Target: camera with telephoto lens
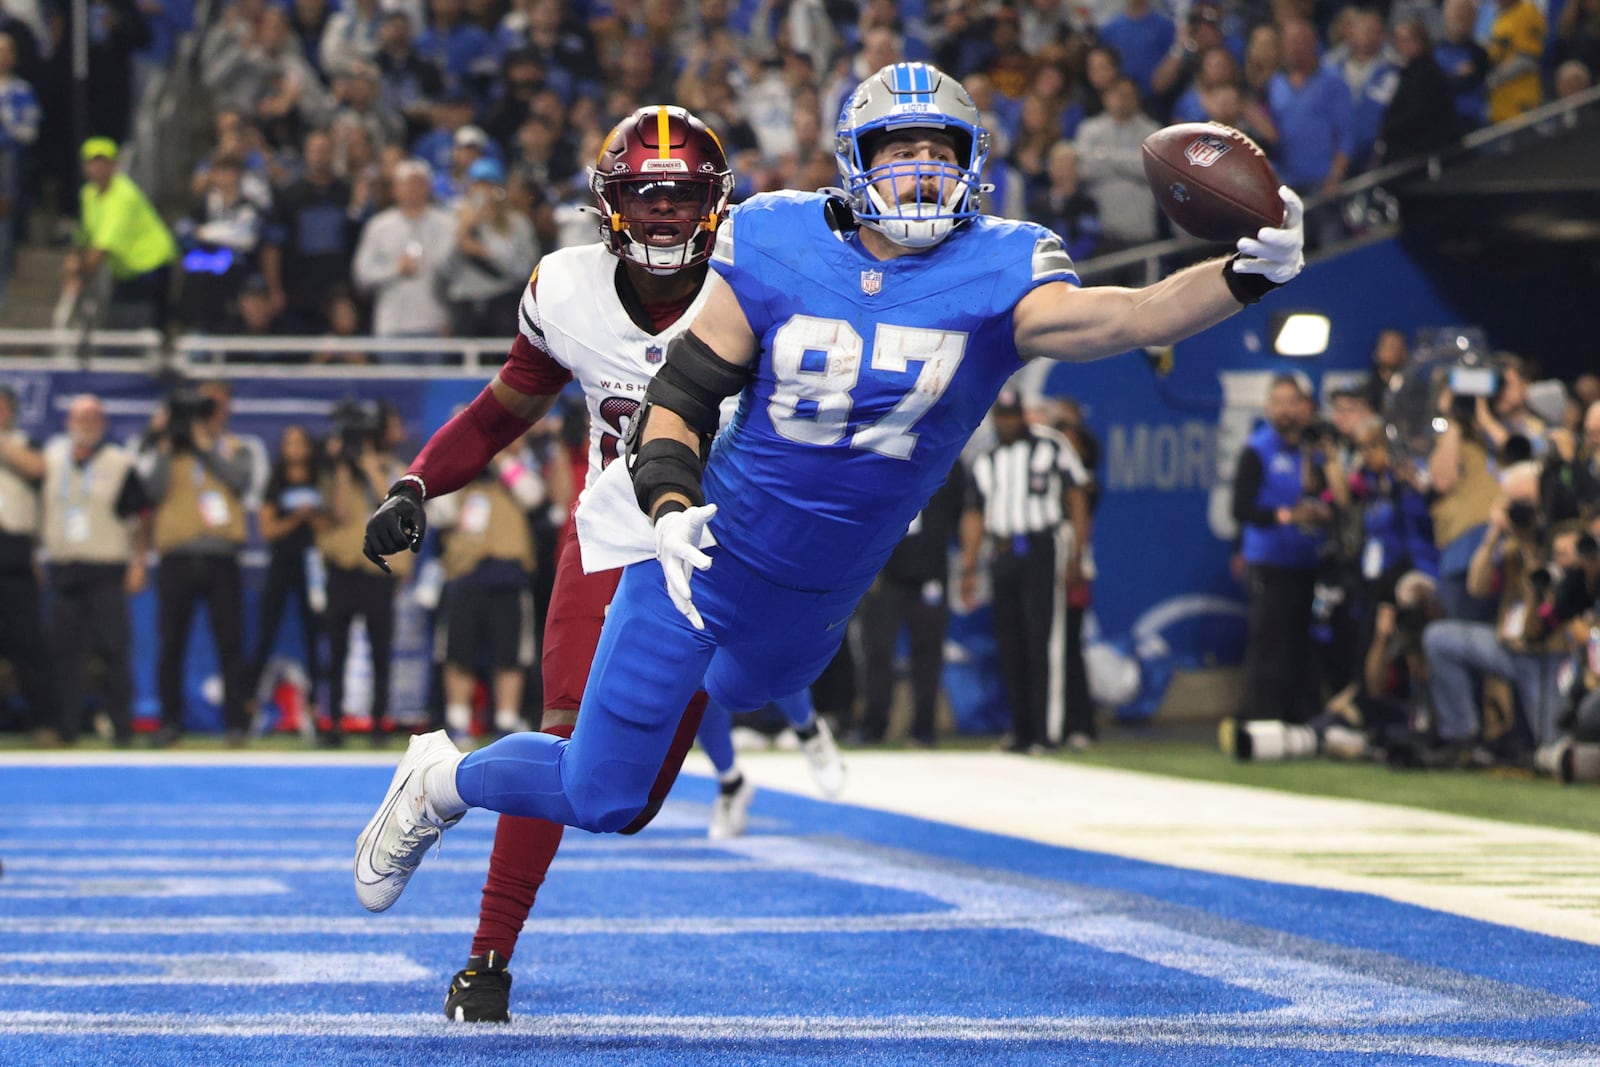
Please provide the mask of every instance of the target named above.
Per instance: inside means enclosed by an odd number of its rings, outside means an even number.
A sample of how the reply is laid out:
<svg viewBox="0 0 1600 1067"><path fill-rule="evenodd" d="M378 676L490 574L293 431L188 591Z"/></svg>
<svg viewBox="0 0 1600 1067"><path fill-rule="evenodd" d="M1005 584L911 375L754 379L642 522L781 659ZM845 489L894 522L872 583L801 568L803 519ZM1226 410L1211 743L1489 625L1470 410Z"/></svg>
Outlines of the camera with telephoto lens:
<svg viewBox="0 0 1600 1067"><path fill-rule="evenodd" d="M1528 583L1536 596L1543 598L1553 586L1558 585L1564 580L1565 571L1553 562L1539 567L1528 573Z"/></svg>
<svg viewBox="0 0 1600 1067"><path fill-rule="evenodd" d="M1506 509L1507 520L1512 529L1521 532L1534 531L1539 525L1539 511L1537 505L1529 501L1518 500L1512 502Z"/></svg>
<svg viewBox="0 0 1600 1067"><path fill-rule="evenodd" d="M1474 348L1465 350L1448 372L1448 384L1452 397L1452 416L1458 421L1469 424L1476 419L1478 400L1485 400L1492 404L1499 394L1504 384L1504 375L1486 354Z"/></svg>
<svg viewBox="0 0 1600 1067"><path fill-rule="evenodd" d="M370 448L379 447L379 440L383 425L382 415L376 405L351 398L347 398L335 406L331 413L342 455L349 459L356 459Z"/></svg>
<svg viewBox="0 0 1600 1067"><path fill-rule="evenodd" d="M1338 436L1338 432L1331 422L1319 419L1308 424L1302 431L1301 438L1304 444L1311 447L1315 447L1328 444L1336 440Z"/></svg>
<svg viewBox="0 0 1600 1067"><path fill-rule="evenodd" d="M189 385L181 385L170 392L166 398L167 422L165 432L173 447L178 450L192 450L194 446L193 428L196 422L202 422L213 417L216 411L216 401L214 397L206 395Z"/></svg>

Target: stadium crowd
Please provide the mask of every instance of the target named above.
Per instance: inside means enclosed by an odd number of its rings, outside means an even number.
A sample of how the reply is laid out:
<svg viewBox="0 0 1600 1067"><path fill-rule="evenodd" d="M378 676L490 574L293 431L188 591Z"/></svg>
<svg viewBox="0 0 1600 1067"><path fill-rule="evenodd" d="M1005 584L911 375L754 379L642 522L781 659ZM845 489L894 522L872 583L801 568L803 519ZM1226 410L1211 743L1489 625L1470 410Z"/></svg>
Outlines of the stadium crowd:
<svg viewBox="0 0 1600 1067"><path fill-rule="evenodd" d="M81 287L108 257L117 283L112 310L118 325L166 320L169 289L177 322L188 329L256 335L367 332L383 336L497 335L540 253L591 238L586 164L613 123L644 103L675 102L702 116L726 143L737 179L734 202L760 190L832 186L833 125L845 95L866 73L899 59L928 59L965 82L992 132L987 210L1053 226L1079 259L1147 242L1166 230L1143 178L1138 146L1162 122L1216 119L1251 133L1302 196L1325 190L1366 169L1443 147L1465 131L1587 88L1600 55L1600 22L1593 0L1543 6L1531 0L1404 0L1382 5L1250 0L1054 2L745 0L574 2L558 0L297 0L228 0L197 28L189 2L92 4L90 144L73 143L65 10L12 0L0 23L0 195L16 224L43 187L72 213L69 181L80 161L89 175L81 206L90 253L71 261L67 285ZM199 33L198 78L213 114L213 139L193 171L188 210L162 224L113 172L145 72L169 62L181 34ZM1324 238L1340 232L1337 214L1310 227ZM165 204L175 190L144 191Z"/></svg>
<svg viewBox="0 0 1600 1067"><path fill-rule="evenodd" d="M1370 168L1440 148L1467 130L1585 89L1600 58L1600 2L1571 0L1548 14L1531 0L1398 0L1384 9L1295 0L1095 3L610 2L416 0L233 0L195 28L183 4L102 4L88 141L69 136L63 14L7 0L0 22L0 199L10 210L85 178L67 288L86 292L105 268L114 278L108 322L259 336L333 335L313 360L418 359L345 352L336 337L510 337L524 283L542 253L595 238L587 164L613 122L643 103L671 100L700 114L728 146L740 200L759 191L834 185L832 120L859 79L898 58L929 59L962 79L993 132L988 210L1052 227L1077 259L1146 243L1165 231L1138 160L1141 140L1165 122L1216 119L1251 133L1295 190L1310 196ZM1386 433L1389 393L1411 367L1404 336L1379 337L1368 385L1327 396L1325 412L1296 378L1276 381L1235 483L1241 566L1253 599L1246 701L1226 740L1236 754L1376 754L1422 766L1546 760L1582 717L1569 714L1599 666L1589 632L1600 520L1600 382L1586 377L1541 417L1529 404L1530 367L1497 357L1482 396L1437 382L1439 433L1420 457ZM0 394L0 493L35 503L0 514L7 618L43 619L31 559L41 541L54 559L49 579L58 638L48 653L2 628L40 739L70 741L82 731L84 656L100 660L109 733L128 741L127 632L106 621L143 583L147 550L160 557L162 743L182 735L183 663L196 603L207 603L229 739L244 744L259 713L267 651L291 602L311 634L305 672L324 703L323 743L339 744L349 621L361 616L373 653L372 736L384 736L395 582L409 581L454 636L442 644L435 714L461 733L519 730L539 703L533 659L558 533L583 475L583 411L554 416L486 471L474 497L434 518L443 543L425 574L384 576L361 559L358 530L405 458L406 431L390 413L348 408L330 438L288 430L271 465L229 443L227 387L214 382L172 398L134 449L104 443L104 412L92 397L75 404L65 443L38 448L9 432L14 405ZM947 545L960 527L961 561L910 543L891 563L861 610L913 634L914 740L933 743L938 643L953 598L969 599L977 568L989 567L1016 749L1094 743L1079 633L1090 593L1097 446L1070 402L1027 413L1004 397L992 449L976 449L926 515ZM211 144L192 172L190 211L168 220L120 168L142 69L165 62L181 32L201 34L197 65L213 109ZM1066 703L1047 709L1043 634L1054 608L1023 596L1032 581L1006 555L1034 537L1066 593ZM1011 450L1048 456L1057 508L1023 529L982 485ZM884 738L890 688L881 639L866 661L866 705L818 699L859 742ZM275 576L256 626L243 625L239 562L251 511ZM487 611L519 619L479 663L473 621ZM80 507L61 489L88 462L111 471ZM487 696L477 722L461 719L481 674Z"/></svg>

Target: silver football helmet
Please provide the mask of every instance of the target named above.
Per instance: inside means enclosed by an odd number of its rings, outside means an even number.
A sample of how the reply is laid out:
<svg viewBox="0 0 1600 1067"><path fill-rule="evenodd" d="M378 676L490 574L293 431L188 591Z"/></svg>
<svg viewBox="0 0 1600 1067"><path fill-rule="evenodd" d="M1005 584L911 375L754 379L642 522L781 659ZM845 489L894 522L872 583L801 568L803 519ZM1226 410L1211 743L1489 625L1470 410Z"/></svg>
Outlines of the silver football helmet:
<svg viewBox="0 0 1600 1067"><path fill-rule="evenodd" d="M944 239L957 225L981 213L981 174L990 150L990 137L970 96L956 79L925 63L899 63L887 66L865 79L845 102L837 124L835 148L844 187L858 221L906 248L926 248ZM916 129L936 129L955 140L956 162L893 160L872 167L873 152L887 134ZM916 177L912 199L888 203L874 183L906 177ZM939 192L930 194L929 183Z"/></svg>

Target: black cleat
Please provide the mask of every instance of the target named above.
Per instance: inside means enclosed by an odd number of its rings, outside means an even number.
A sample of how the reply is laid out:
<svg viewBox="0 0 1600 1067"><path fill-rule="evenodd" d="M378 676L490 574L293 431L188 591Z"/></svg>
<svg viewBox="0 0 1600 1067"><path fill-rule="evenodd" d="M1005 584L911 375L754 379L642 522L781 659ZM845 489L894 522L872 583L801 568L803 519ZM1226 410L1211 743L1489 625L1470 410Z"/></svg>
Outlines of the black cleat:
<svg viewBox="0 0 1600 1067"><path fill-rule="evenodd" d="M452 980L445 1004L445 1014L451 1021L504 1023L510 1021L508 998L513 976L505 969L505 961L492 951L486 955L470 957L466 968L456 973Z"/></svg>

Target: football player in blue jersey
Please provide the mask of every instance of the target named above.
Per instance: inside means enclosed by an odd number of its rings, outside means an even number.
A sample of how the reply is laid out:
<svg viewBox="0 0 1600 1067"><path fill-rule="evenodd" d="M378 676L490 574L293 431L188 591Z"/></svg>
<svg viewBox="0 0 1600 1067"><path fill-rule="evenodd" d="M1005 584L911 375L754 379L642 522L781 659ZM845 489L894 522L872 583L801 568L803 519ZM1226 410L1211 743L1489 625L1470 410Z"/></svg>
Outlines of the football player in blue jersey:
<svg viewBox="0 0 1600 1067"><path fill-rule="evenodd" d="M374 912L392 905L437 836L473 805L607 832L625 827L643 806L689 697L700 687L729 709L749 709L809 684L834 656L855 606L1011 375L1028 359L1089 360L1180 340L1220 321L1293 278L1303 267L1301 205L1284 187L1285 224L1239 240L1237 254L1189 267L1145 288L1082 287L1059 237L1039 226L982 215L980 179L990 142L971 99L957 81L925 63L900 63L868 76L841 110L835 146L846 194L760 194L734 210L719 230L712 263L719 279L690 329L672 342L634 423L627 467L612 465L613 480L631 475L631 491L653 526L655 557L628 566L609 609L573 736L518 733L465 756L441 732L414 738L377 812L358 839L355 870L357 897ZM723 399L737 393L739 413L705 457Z"/></svg>

